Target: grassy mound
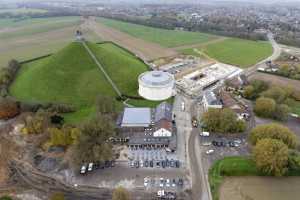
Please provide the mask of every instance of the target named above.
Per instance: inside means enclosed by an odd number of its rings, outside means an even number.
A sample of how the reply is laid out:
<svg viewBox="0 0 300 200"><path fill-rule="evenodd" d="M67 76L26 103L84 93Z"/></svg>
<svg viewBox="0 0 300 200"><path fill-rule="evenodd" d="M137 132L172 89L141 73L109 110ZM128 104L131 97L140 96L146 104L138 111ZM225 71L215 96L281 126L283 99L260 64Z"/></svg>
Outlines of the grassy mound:
<svg viewBox="0 0 300 200"><path fill-rule="evenodd" d="M98 67L93 61L81 43L72 43L50 57L46 58L23 65L10 89L11 95L23 101L50 102L66 103L76 106L77 112L65 115L67 122L76 123L86 118L95 112L95 101L98 95L116 96L115 92ZM137 78L139 74L147 70L147 66L142 62L125 50L118 47L111 43L96 44L92 43L88 43L88 45L122 93L128 95L137 96L138 84ZM146 100L136 100L131 103L138 106L152 106L153 103ZM122 107L121 101L119 106Z"/></svg>
<svg viewBox="0 0 300 200"><path fill-rule="evenodd" d="M173 47L192 44L197 43L204 43L212 40L218 38L218 37L214 35L197 32L179 31L156 28L124 22L119 21L115 20L102 18L98 18L98 21L108 26L116 29L138 38L148 41L160 44L167 47Z"/></svg>
<svg viewBox="0 0 300 200"><path fill-rule="evenodd" d="M78 114L83 115L89 114L94 106L95 99L97 95L102 94L114 96L115 94L113 90L81 44L77 43L72 43L51 57L47 58L24 65L21 69L16 79L10 89L11 94L21 100L29 101L48 102L58 102L72 104L78 108Z"/></svg>
<svg viewBox="0 0 300 200"><path fill-rule="evenodd" d="M243 68L248 67L255 64L264 59L272 54L272 46L267 42L258 41L258 42L254 41L238 39L231 38L223 41L210 44L203 48L203 51L209 56L221 62L239 66Z"/></svg>

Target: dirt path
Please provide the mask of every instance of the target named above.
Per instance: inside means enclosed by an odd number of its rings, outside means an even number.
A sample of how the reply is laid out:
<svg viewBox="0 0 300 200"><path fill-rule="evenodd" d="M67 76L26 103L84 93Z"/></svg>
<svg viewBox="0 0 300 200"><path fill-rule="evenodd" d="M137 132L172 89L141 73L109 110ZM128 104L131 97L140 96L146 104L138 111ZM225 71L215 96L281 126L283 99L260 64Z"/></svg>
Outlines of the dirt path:
<svg viewBox="0 0 300 200"><path fill-rule="evenodd" d="M185 45L172 48L174 50L181 50L185 49L194 48L204 47L210 44L212 44L223 41L227 39L226 37L219 37L219 38L203 43L198 43L189 45Z"/></svg>
<svg viewBox="0 0 300 200"><path fill-rule="evenodd" d="M157 44L145 41L131 36L127 34L117 30L96 22L93 18L91 18L86 21L86 25L97 34L104 40L112 41L134 53L142 59L146 61L150 61L158 58L174 56L178 54L175 50L163 47Z"/></svg>

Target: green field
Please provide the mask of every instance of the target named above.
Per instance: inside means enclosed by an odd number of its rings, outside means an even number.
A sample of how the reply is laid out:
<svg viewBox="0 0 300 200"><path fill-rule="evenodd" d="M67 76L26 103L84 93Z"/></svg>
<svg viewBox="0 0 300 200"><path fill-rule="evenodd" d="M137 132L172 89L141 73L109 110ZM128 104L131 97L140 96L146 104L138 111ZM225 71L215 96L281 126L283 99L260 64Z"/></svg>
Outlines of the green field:
<svg viewBox="0 0 300 200"><path fill-rule="evenodd" d="M49 20L35 20L31 23L30 24L30 20L20 24L19 26L15 26L15 27L22 28L17 30L17 31L0 33L0 40L13 38L16 37L22 37L29 36L35 34L47 32L59 29L73 26L81 24L80 23L80 18L78 17L63 17L59 18L45 18ZM10 22L6 22L8 26L14 26L13 22L9 21ZM26 24L29 23L30 25Z"/></svg>
<svg viewBox="0 0 300 200"><path fill-rule="evenodd" d="M10 9L0 9L0 14L5 13L18 14L22 14L37 13L45 13L49 11L41 9L24 8L12 8Z"/></svg>
<svg viewBox="0 0 300 200"><path fill-rule="evenodd" d="M123 22L115 20L102 18L98 18L98 22L103 23L103 24L121 31L138 38L148 41L160 44L167 47L173 47L192 44L199 43L204 43L218 38L218 36L202 33L196 32L192 32L173 30L169 30L157 28Z"/></svg>
<svg viewBox="0 0 300 200"><path fill-rule="evenodd" d="M22 67L16 79L10 89L10 94L20 100L42 102L57 102L71 104L77 107L77 112L65 115L68 123L75 123L87 118L95 111L95 99L99 94L115 97L116 95L112 87L87 53L83 46L79 43L74 42L67 46L57 53L50 57L26 64ZM147 66L126 51L110 43L99 44L87 43L95 54L107 72L119 88L121 92L125 94L137 96L138 85L137 78L139 74L147 70ZM152 105L152 102L142 100L130 102L139 106L147 106ZM119 103L120 109L123 104Z"/></svg>
<svg viewBox="0 0 300 200"><path fill-rule="evenodd" d="M11 28L9 27L19 28L31 26L36 25L52 23L59 22L65 21L63 22L70 21L79 20L79 17L75 17L71 16L72 17L58 17L40 18L8 18L0 19L0 29L3 28Z"/></svg>
<svg viewBox="0 0 300 200"><path fill-rule="evenodd" d="M210 44L200 49L210 57L215 59L221 62L238 66L242 68L250 67L251 66L266 58L272 54L272 47L270 43L261 41L254 41L238 39L231 38L223 41L218 42Z"/></svg>

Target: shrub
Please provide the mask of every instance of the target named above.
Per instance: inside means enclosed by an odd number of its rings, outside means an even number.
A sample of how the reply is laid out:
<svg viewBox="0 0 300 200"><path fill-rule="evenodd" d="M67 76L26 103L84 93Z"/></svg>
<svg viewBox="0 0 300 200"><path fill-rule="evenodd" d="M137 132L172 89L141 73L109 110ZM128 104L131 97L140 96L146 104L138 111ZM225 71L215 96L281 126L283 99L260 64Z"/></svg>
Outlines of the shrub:
<svg viewBox="0 0 300 200"><path fill-rule="evenodd" d="M269 98L261 97L256 100L254 108L254 112L259 116L263 117L272 118L276 108L276 103L273 99Z"/></svg>
<svg viewBox="0 0 300 200"><path fill-rule="evenodd" d="M8 119L14 117L20 113L19 104L11 98L5 97L6 98L0 97L0 119Z"/></svg>

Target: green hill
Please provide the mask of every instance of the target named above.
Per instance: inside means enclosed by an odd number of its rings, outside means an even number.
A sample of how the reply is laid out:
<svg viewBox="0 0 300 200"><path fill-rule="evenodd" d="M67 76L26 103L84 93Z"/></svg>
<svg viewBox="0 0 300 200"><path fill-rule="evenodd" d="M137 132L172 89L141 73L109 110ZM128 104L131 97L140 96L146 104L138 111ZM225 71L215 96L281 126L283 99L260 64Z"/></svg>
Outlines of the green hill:
<svg viewBox="0 0 300 200"><path fill-rule="evenodd" d="M64 48L50 57L29 63L23 65L10 89L11 95L21 100L27 101L46 102L54 102L71 104L77 107L77 112L65 115L67 122L78 122L88 117L91 113L95 112L95 101L97 96L101 94L115 97L116 95L112 87L105 78L100 70L93 61L84 48L82 44L74 42ZM96 44L92 43L87 43L109 75L119 88L123 94L137 96L138 85L137 78L139 74L147 70L147 66L132 55L126 51L118 47L111 43ZM143 100L136 103L141 106L149 105L148 101ZM123 105L120 103L120 107Z"/></svg>
<svg viewBox="0 0 300 200"><path fill-rule="evenodd" d="M115 94L113 90L81 44L77 43L72 43L52 56L48 58L26 64L22 67L16 79L9 90L11 94L21 100L44 102L58 102L72 104L78 108L78 112L69 116L71 121L79 119L89 114L94 108L95 99L97 95L102 94L114 96Z"/></svg>

